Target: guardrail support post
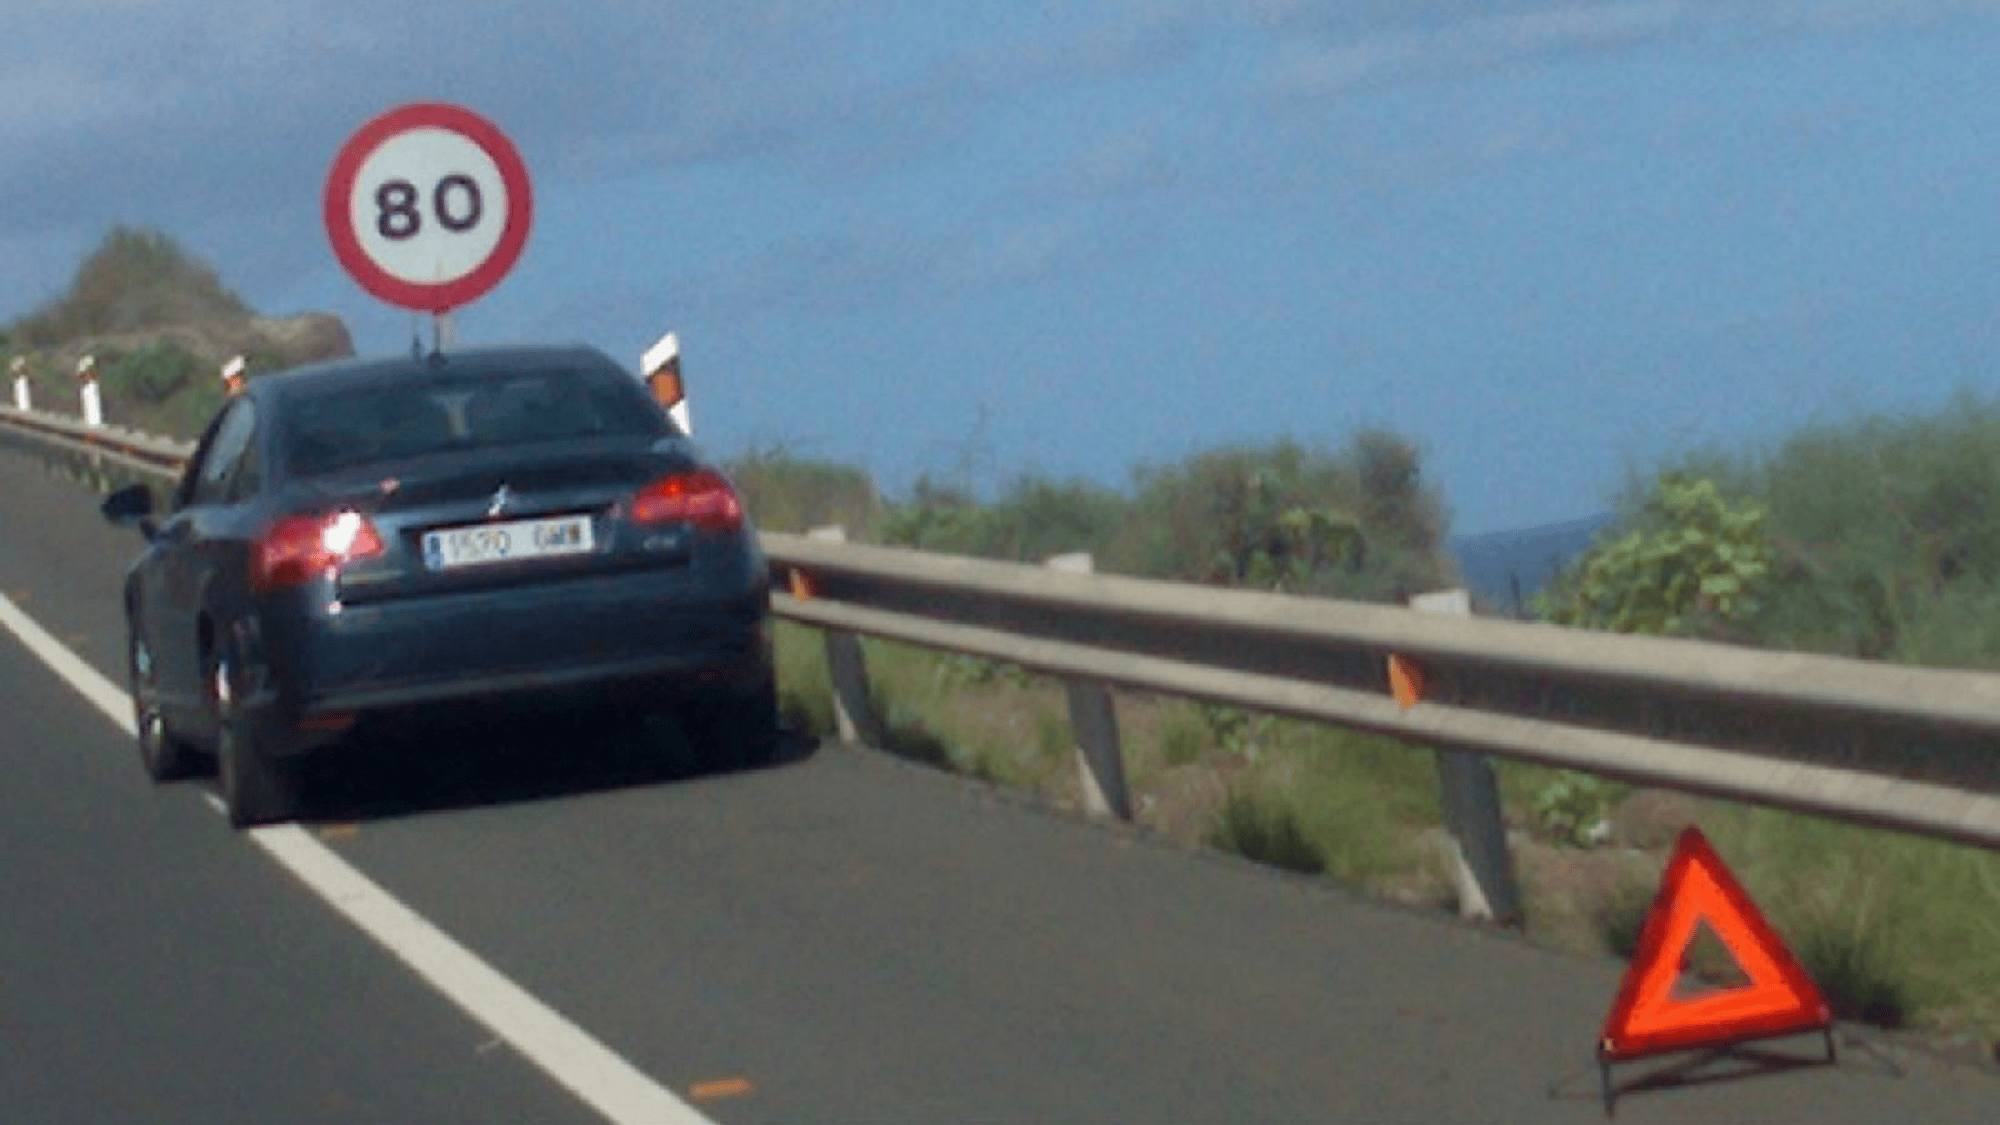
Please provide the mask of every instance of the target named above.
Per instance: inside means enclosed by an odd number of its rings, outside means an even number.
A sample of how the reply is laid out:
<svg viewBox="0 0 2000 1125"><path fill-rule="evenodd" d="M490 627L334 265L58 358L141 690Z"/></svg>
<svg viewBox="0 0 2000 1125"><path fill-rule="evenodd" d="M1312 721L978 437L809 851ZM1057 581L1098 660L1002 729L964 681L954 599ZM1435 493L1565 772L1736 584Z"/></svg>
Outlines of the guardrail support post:
<svg viewBox="0 0 2000 1125"><path fill-rule="evenodd" d="M31 392L27 376L18 373L13 380L13 390L14 402L16 409L24 412L32 410Z"/></svg>
<svg viewBox="0 0 2000 1125"><path fill-rule="evenodd" d="M1123 821L1132 821L1131 804L1122 761L1122 749L1111 692L1100 682L1077 678L1065 679L1068 710L1075 744L1085 812L1093 816L1114 816ZM1045 564L1054 569L1074 573L1093 573L1093 557L1086 552L1052 557Z"/></svg>
<svg viewBox="0 0 2000 1125"><path fill-rule="evenodd" d="M837 732L842 742L879 747L883 741L883 728L874 711L864 655L857 636L851 633L827 629L823 631L825 654L832 688ZM812 529L807 532L810 538L836 542L846 542L845 527L831 526Z"/></svg>
<svg viewBox="0 0 2000 1125"><path fill-rule="evenodd" d="M1495 775L1489 758L1481 755L1449 749L1437 751L1441 806L1454 854L1454 868L1461 916L1518 926L1523 920L1518 883L1508 842ZM1409 602L1414 609L1470 616L1469 596L1462 589L1413 596Z"/></svg>

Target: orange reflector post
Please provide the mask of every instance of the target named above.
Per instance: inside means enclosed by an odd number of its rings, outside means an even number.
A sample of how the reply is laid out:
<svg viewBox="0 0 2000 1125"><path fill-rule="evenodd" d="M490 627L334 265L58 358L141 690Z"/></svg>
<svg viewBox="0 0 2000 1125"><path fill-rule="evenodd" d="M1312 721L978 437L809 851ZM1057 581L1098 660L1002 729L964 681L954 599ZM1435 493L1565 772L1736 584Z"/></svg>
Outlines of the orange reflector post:
<svg viewBox="0 0 2000 1125"><path fill-rule="evenodd" d="M1638 939L1633 958L1605 1023L1598 1053L1605 1070L1605 1098L1610 1111L1609 1063L1675 1050L1722 1047L1750 1040L1817 1030L1827 1032L1830 1059L1832 1013L1813 979L1786 946L1698 828L1691 826L1682 831ZM1704 923L1720 940L1749 983L1684 995L1677 987L1689 947Z"/></svg>
<svg viewBox="0 0 2000 1125"><path fill-rule="evenodd" d="M815 595L810 578L803 570L794 568L789 571L790 587L792 595L800 601L811 600Z"/></svg>
<svg viewBox="0 0 2000 1125"><path fill-rule="evenodd" d="M1389 676L1392 693L1399 704L1404 708L1409 708L1425 696L1426 680L1423 668L1413 659L1392 653L1388 659Z"/></svg>
<svg viewBox="0 0 2000 1125"><path fill-rule="evenodd" d="M656 400L664 407L671 407L683 401L686 396L677 364L653 373L648 380Z"/></svg>

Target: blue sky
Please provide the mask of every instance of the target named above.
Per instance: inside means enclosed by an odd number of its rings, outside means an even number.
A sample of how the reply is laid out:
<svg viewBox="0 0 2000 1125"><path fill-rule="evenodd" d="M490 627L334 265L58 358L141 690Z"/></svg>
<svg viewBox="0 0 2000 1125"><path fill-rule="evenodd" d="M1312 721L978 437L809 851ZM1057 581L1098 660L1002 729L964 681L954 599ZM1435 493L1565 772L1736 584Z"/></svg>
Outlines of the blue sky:
<svg viewBox="0 0 2000 1125"><path fill-rule="evenodd" d="M1463 534L1569 519L1601 510L1630 467L1692 445L1766 443L1817 417L1941 406L1957 388L1990 386L2000 292L2000 3L1993 0L1677 0L1552 4L1528 0L1096 0L1064 4L670 0L539 5L318 0L6 0L0 42L0 317L15 317L56 293L112 222L160 227L218 266L226 282L265 313L336 312L368 353L407 347L413 319L370 298L339 269L319 223L319 191L334 152L363 121L409 100L455 100L507 130L535 178L537 219L524 256L501 287L458 316L464 342L580 338L629 361L669 327L681 333L696 430L715 453L770 445L866 465L892 493L926 471L991 487L1026 469L1120 485L1131 468L1217 444L1288 436L1335 445L1360 424L1414 437Z"/></svg>

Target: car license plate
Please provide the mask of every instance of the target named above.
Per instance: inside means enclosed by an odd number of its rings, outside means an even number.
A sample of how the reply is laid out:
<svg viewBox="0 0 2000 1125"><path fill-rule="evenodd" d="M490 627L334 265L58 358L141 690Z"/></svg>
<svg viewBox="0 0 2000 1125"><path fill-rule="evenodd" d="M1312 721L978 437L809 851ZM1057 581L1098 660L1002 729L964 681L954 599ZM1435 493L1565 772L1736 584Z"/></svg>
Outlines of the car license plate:
<svg viewBox="0 0 2000 1125"><path fill-rule="evenodd" d="M434 571L503 562L590 553L594 546L592 523L588 514L560 517L474 525L425 532L422 544L426 568Z"/></svg>

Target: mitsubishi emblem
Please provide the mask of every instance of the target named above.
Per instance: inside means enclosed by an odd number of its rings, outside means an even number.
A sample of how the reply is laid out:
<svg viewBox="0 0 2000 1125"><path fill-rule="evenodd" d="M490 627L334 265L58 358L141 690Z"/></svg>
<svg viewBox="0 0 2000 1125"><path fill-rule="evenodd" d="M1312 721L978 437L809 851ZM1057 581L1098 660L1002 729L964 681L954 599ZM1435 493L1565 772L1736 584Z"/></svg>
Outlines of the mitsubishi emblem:
<svg viewBox="0 0 2000 1125"><path fill-rule="evenodd" d="M512 494L507 484L503 482L495 492L490 500L486 515L489 520L502 516L512 500Z"/></svg>

